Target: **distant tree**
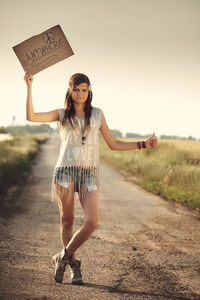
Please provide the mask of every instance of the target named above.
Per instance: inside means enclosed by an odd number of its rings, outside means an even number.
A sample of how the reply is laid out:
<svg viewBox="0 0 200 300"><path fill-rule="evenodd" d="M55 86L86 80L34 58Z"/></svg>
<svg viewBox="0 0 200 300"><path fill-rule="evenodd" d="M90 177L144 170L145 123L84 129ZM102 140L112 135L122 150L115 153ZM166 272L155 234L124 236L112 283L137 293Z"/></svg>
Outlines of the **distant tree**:
<svg viewBox="0 0 200 300"><path fill-rule="evenodd" d="M122 137L122 133L118 130L116 129L112 129L111 131L114 136L117 137Z"/></svg>
<svg viewBox="0 0 200 300"><path fill-rule="evenodd" d="M179 140L195 140L197 139L191 136L185 137L184 137L173 135L160 135L160 139L164 139Z"/></svg>
<svg viewBox="0 0 200 300"><path fill-rule="evenodd" d="M195 140L197 139L191 136L188 136L188 140Z"/></svg>
<svg viewBox="0 0 200 300"><path fill-rule="evenodd" d="M50 126L50 125L44 123L40 125L28 125L28 124L24 126L20 125L10 126L6 127L6 131L9 133L52 133L53 131L53 130Z"/></svg>
<svg viewBox="0 0 200 300"><path fill-rule="evenodd" d="M12 134L13 133L22 133L26 132L26 131L24 127L25 126L7 126L6 129L7 132Z"/></svg>
<svg viewBox="0 0 200 300"><path fill-rule="evenodd" d="M143 135L135 133L131 133L129 132L125 134L125 137L128 138L146 138L150 136L151 136L151 134L147 134Z"/></svg>
<svg viewBox="0 0 200 300"><path fill-rule="evenodd" d="M177 139L181 139L177 136L171 135L160 135L160 139L172 139L176 140Z"/></svg>
<svg viewBox="0 0 200 300"><path fill-rule="evenodd" d="M4 128L6 127L0 126L0 133L7 133L6 129Z"/></svg>

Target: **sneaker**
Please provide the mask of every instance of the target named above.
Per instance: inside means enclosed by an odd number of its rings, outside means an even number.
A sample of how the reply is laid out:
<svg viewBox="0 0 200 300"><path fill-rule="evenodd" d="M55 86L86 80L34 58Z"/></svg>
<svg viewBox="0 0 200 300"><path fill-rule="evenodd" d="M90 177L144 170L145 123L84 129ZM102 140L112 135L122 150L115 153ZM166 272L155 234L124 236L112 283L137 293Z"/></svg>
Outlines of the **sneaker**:
<svg viewBox="0 0 200 300"><path fill-rule="evenodd" d="M83 284L83 281L81 273L81 268L80 270L81 265L81 261L79 260L74 260L72 264L70 264L70 270L71 280L72 284L76 284L80 285Z"/></svg>
<svg viewBox="0 0 200 300"><path fill-rule="evenodd" d="M69 258L67 258L65 248L63 248L61 252L56 254L52 257L52 259L55 263L55 265L54 278L56 282L61 283L63 279L65 270L66 269L66 265L69 264Z"/></svg>

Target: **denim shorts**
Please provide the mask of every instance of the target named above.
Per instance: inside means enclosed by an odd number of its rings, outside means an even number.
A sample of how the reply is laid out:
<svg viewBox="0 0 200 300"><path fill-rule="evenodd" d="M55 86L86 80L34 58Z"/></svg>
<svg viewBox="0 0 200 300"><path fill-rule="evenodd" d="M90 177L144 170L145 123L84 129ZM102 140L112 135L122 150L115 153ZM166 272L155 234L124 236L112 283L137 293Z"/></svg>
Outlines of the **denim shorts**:
<svg viewBox="0 0 200 300"><path fill-rule="evenodd" d="M80 187L85 186L86 186L89 192L90 192L97 189L97 168L93 168L91 169L87 168L75 167L71 166L73 167L60 167L56 168L54 175L54 183L58 183L61 186L68 188L70 184L74 184L74 189L75 193L80 191Z"/></svg>

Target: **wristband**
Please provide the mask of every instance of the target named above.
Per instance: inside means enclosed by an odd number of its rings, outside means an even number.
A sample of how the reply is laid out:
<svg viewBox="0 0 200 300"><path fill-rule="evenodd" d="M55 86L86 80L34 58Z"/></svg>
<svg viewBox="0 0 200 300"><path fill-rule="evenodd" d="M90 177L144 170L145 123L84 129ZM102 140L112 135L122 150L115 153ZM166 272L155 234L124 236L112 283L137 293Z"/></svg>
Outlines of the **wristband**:
<svg viewBox="0 0 200 300"><path fill-rule="evenodd" d="M141 143L139 142L137 142L137 149L141 150Z"/></svg>
<svg viewBox="0 0 200 300"><path fill-rule="evenodd" d="M142 148L146 148L146 142L144 141L142 141Z"/></svg>

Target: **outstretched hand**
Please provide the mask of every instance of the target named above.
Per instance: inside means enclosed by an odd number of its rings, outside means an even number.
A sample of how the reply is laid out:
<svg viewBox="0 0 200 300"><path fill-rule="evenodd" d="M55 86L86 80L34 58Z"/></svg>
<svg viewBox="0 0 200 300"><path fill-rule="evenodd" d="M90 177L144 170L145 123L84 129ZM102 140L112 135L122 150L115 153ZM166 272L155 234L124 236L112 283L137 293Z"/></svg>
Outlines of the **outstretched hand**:
<svg viewBox="0 0 200 300"><path fill-rule="evenodd" d="M153 133L151 137L146 140L145 139L146 147L147 148L152 148L156 146L157 144L157 139L155 135L155 133Z"/></svg>
<svg viewBox="0 0 200 300"><path fill-rule="evenodd" d="M25 80L28 87L31 87L32 85L33 80L33 76L30 72L26 72L24 76L24 80Z"/></svg>

